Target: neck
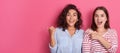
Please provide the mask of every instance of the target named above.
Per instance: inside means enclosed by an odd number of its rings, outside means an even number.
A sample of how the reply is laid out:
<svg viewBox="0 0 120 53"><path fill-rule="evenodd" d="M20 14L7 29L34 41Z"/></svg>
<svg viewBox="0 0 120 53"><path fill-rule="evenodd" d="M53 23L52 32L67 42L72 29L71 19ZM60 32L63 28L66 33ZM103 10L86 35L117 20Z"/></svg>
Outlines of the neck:
<svg viewBox="0 0 120 53"><path fill-rule="evenodd" d="M98 32L103 32L107 30L107 28L106 30L103 26L102 28L98 28L97 31Z"/></svg>
<svg viewBox="0 0 120 53"><path fill-rule="evenodd" d="M76 28L74 26L70 26L69 25L68 30L74 30Z"/></svg>

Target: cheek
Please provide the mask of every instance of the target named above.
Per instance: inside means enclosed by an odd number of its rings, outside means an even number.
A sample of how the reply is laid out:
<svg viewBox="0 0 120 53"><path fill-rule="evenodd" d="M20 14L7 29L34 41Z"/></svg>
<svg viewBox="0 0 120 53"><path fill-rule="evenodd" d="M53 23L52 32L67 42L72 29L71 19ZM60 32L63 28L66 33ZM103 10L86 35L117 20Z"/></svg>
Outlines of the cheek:
<svg viewBox="0 0 120 53"><path fill-rule="evenodd" d="M76 17L75 15L74 20L76 20L77 22L78 18L77 15Z"/></svg>
<svg viewBox="0 0 120 53"><path fill-rule="evenodd" d="M104 19L103 17L103 21L106 22L107 20L106 16Z"/></svg>
<svg viewBox="0 0 120 53"><path fill-rule="evenodd" d="M94 18L94 22L96 23L97 22L97 18Z"/></svg>
<svg viewBox="0 0 120 53"><path fill-rule="evenodd" d="M67 15L66 20L69 20L71 18L68 16Z"/></svg>

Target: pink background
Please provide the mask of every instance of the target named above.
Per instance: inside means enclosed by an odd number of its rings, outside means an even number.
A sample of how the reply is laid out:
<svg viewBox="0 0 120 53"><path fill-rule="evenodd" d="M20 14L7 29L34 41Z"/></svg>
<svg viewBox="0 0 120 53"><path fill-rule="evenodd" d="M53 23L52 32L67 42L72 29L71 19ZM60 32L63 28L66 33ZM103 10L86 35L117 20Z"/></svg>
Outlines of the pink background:
<svg viewBox="0 0 120 53"><path fill-rule="evenodd" d="M59 15L61 11L64 7L65 5L70 3L74 4L78 7L82 14L83 24L83 29L85 30L90 26L92 13L94 8L98 6L104 6L108 9L110 16L110 21L111 27L117 30L118 34L120 35L120 27L119 22L120 24L120 16L119 11L120 13L120 6L119 8L120 2L119 0L0 0L0 53L50 53L50 51L48 45L48 44L50 40L50 35L48 33L48 29L51 25L55 25L56 20L58 15ZM119 47L117 53L120 53L120 46ZM119 36L119 39L120 40L120 37L120 36ZM120 44L120 41L119 41L119 44Z"/></svg>

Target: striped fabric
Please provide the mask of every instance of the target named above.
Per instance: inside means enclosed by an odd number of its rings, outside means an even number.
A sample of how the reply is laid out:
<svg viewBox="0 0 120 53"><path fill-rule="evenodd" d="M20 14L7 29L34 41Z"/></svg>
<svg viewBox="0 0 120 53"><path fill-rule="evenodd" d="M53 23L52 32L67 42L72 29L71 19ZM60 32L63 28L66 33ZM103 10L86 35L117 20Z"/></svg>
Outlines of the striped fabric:
<svg viewBox="0 0 120 53"><path fill-rule="evenodd" d="M117 48L118 46L118 42L117 37L118 39L116 31L112 29L108 29L108 31L102 36L111 44L111 48L107 49L97 40L92 40L90 39L90 35L93 31L90 29L86 30L86 32L84 34L83 46L82 51L84 53L116 53Z"/></svg>

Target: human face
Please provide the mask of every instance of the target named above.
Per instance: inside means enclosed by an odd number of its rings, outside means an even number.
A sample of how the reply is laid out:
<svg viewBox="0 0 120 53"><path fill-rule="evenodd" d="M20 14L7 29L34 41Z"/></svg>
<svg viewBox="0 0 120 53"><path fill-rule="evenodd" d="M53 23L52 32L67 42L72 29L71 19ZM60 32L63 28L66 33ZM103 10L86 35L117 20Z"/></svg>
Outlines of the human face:
<svg viewBox="0 0 120 53"><path fill-rule="evenodd" d="M68 12L66 17L67 25L71 27L74 27L76 22L78 21L78 16L76 15L78 15L76 11L77 10L72 9L71 8Z"/></svg>
<svg viewBox="0 0 120 53"><path fill-rule="evenodd" d="M95 23L98 28L104 27L105 23L106 23L107 19L105 12L102 10L96 10L94 17L94 19Z"/></svg>

